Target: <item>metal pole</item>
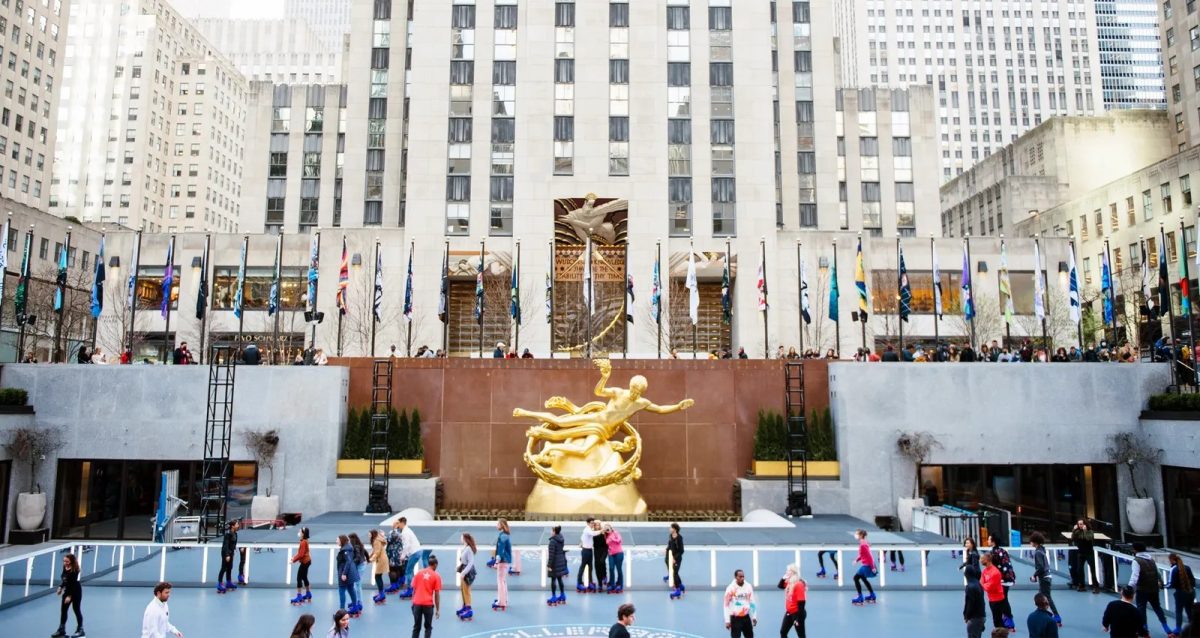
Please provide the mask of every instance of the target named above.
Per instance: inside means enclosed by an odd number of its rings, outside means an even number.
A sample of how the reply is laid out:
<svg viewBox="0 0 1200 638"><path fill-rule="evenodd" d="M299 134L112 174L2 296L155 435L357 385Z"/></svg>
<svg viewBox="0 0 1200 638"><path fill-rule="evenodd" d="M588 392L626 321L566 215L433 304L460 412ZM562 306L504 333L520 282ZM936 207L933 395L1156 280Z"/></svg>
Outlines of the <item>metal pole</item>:
<svg viewBox="0 0 1200 638"><path fill-rule="evenodd" d="M1077 323L1077 336L1080 353L1083 351L1084 345L1082 327L1082 317L1083 313L1082 305L1080 299L1080 305ZM1075 244L1073 238L1069 240L1069 245L1073 262L1077 257L1075 254ZM1078 289L1078 275L1077 270L1074 272L1068 272L1068 279L1073 275L1076 277L1076 285ZM1068 280L1068 312L1070 304L1070 283Z"/></svg>
<svg viewBox="0 0 1200 638"><path fill-rule="evenodd" d="M480 240L480 260L478 277L480 278L480 284L483 288L483 295L477 301L479 313L478 319L479 335L478 343L479 353L479 357L483 359L484 339L484 335L483 331L484 325L484 315L486 307L486 283L484 279L485 257L485 240Z"/></svg>
<svg viewBox="0 0 1200 638"><path fill-rule="evenodd" d="M406 337L406 357L412 357L412 318L407 316ZM412 262L415 249L415 240L410 240L410 246L409 261ZM409 294L408 283L408 273L406 269L406 299Z"/></svg>
<svg viewBox="0 0 1200 638"><path fill-rule="evenodd" d="M840 359L840 307L836 313L837 318L835 321L835 353ZM833 274L836 278L838 261L837 250L837 237L832 238L833 250ZM839 293L835 302L840 306L840 288ZM837 286L836 279L833 285ZM820 347L818 343L818 352Z"/></svg>
<svg viewBox="0 0 1200 638"><path fill-rule="evenodd" d="M1003 292L1000 288L1001 277L1007 273L1007 263L1002 266L1003 273L998 271L997 276L998 294L998 298L1000 314L1004 316L1005 330L1004 347L1011 347L1011 325L1005 312L1005 303L1003 299ZM1001 251L1004 255L1006 245L1002 234L1000 235L1001 245ZM1010 289L1009 294L1011 299L1011 276L1010 279Z"/></svg>
<svg viewBox="0 0 1200 638"><path fill-rule="evenodd" d="M281 280L282 266L282 254L283 230L281 229L277 238L276 265L276 272L274 273L276 294L279 297L274 315L272 354L272 362L275 366L279 364L279 359L280 343L279 339L280 325L280 316L282 312L282 284Z"/></svg>
<svg viewBox="0 0 1200 638"><path fill-rule="evenodd" d="M134 363L135 354L134 345L136 318L136 313L138 302L137 297L137 293L139 282L140 258L140 252L143 230L139 229L136 234L136 240L133 264L132 265L132 287L130 297L130 320L128 346L130 354L130 364Z"/></svg>
<svg viewBox="0 0 1200 638"><path fill-rule="evenodd" d="M3 304L3 294L4 290L7 286L7 266L3 269L0 269L0 326L2 326ZM8 232L12 227L12 217L13 213L9 210L7 221L3 227L4 231L3 236L0 240L2 244L0 248L5 251L5 256L7 255L8 247ZM93 323L93 334L92 345L94 351L95 343L95 320ZM20 360L20 354L18 350L17 359L18 363Z"/></svg>
<svg viewBox="0 0 1200 638"><path fill-rule="evenodd" d="M371 331L371 342L370 357L375 357L376 350L377 318L377 314L374 307L374 299L376 292L375 285L378 280L379 274L379 258L380 244L377 236L375 243L374 250L374 273L372 279L372 303L373 305L371 314L372 318Z"/></svg>
<svg viewBox="0 0 1200 638"><path fill-rule="evenodd" d="M623 259L623 273L622 288L623 302L626 318L623 322L624 330L624 341L622 347L622 354L623 358L628 356L630 334L628 318L632 316L633 309L629 302L629 289L630 285L629 268L629 253L628 243L624 246Z"/></svg>
<svg viewBox="0 0 1200 638"><path fill-rule="evenodd" d="M693 340L693 359L698 359L698 315L697 317L697 321L692 324ZM694 244L689 241L689 260L694 260ZM690 303L690 297L689 299L689 305ZM698 281L696 285L698 286Z"/></svg>
<svg viewBox="0 0 1200 638"><path fill-rule="evenodd" d="M164 364L172 361L172 343L170 335L171 301L170 297L174 286L174 277L173 273L174 263L174 250L175 236L173 233L169 239L169 245L168 249L169 257L166 267L166 272L171 277L172 283L171 288L163 291L165 305L166 309L165 324L163 336L164 348L164 356L163 360ZM164 273L164 278L168 275Z"/></svg>
<svg viewBox="0 0 1200 638"><path fill-rule="evenodd" d="M519 353L520 315L522 311L520 307L520 272L521 250L519 238L515 243L515 255L514 268L516 275L516 284L515 288L517 303L517 317L512 318L515 324L514 329L514 337L513 348L515 352Z"/></svg>
<svg viewBox="0 0 1200 638"><path fill-rule="evenodd" d="M19 363L24 361L24 346L28 313L28 303L30 283L29 275L34 224L30 224L30 228L27 232L18 285L19 289L23 280L25 287L25 307L17 315L19 330L16 361Z"/></svg>
<svg viewBox="0 0 1200 638"><path fill-rule="evenodd" d="M797 239L796 249L797 261L798 309L799 349L799 353L803 358L804 352L804 326L805 328L803 313L804 282L801 275L803 270L802 261L802 246L801 241Z"/></svg>
<svg viewBox="0 0 1200 638"><path fill-rule="evenodd" d="M770 354L769 345L769 325L768 321L769 305L767 301L767 276L765 250L765 236L760 241L761 264L763 274L762 289L763 303L764 349L764 358L769 358Z"/></svg>
<svg viewBox="0 0 1200 638"><path fill-rule="evenodd" d="M205 346L207 330L207 317L210 301L205 290L206 298L204 312L201 318L199 353L200 360L200 364L204 363ZM209 268L211 234L206 234L206 241L201 265L202 271L201 280L207 287L208 283L207 273Z"/></svg>
<svg viewBox="0 0 1200 638"><path fill-rule="evenodd" d="M550 271L548 275L550 279L550 288L547 293L549 297L549 315L548 320L550 332L550 357L553 357L555 346L554 305L555 293L554 284L556 277L556 256L555 243L553 239L549 240L550 267Z"/></svg>
<svg viewBox="0 0 1200 638"><path fill-rule="evenodd" d="M1038 248L1037 252L1040 263L1035 264L1035 277L1041 276L1043 280L1042 300L1041 301L1043 311L1041 320L1043 341L1043 346L1046 350L1047 361L1049 361L1051 354L1050 350L1051 346L1048 336L1047 324L1047 320L1046 316L1049 310L1048 303L1049 296L1048 289L1048 274L1044 265L1046 260L1040 248L1040 234L1035 236L1035 244Z"/></svg>
<svg viewBox="0 0 1200 638"><path fill-rule="evenodd" d="M661 359L662 351L662 291L663 293L661 266L661 240L656 240L656 258L655 265L658 271L658 281L656 282L659 288L658 293L659 298L656 316L657 342L657 358Z"/></svg>
<svg viewBox="0 0 1200 638"><path fill-rule="evenodd" d="M936 353L940 344L939 327L940 316L937 309L936 299L938 296L937 289L940 284L940 270L936 273L937 279L932 279L935 275L933 272L933 265L936 261L935 242L934 236L931 232L930 240L931 256L931 279L935 298L935 305L933 314L933 318L935 341L934 345L935 351L935 360L936 358Z"/></svg>
<svg viewBox="0 0 1200 638"><path fill-rule="evenodd" d="M311 325L311 343L310 348L315 351L316 338L317 334L317 324L316 317L318 310L317 300L319 289L320 240L320 232L316 231L317 251L316 255L318 268L317 278L313 290L312 299L308 300L311 305L312 318ZM310 269L312 267L311 260L313 255L310 255Z"/></svg>
<svg viewBox="0 0 1200 638"><path fill-rule="evenodd" d="M974 278L970 276L970 272L973 268L970 251L970 240L969 235L964 237L967 257L968 281L967 289L970 301L974 305L976 301L974 293ZM975 316L977 313L977 309L971 313L970 320L971 346L973 350L978 343L977 338L975 320Z"/></svg>
<svg viewBox="0 0 1200 638"><path fill-rule="evenodd" d="M1178 358L1176 354L1177 350L1174 320L1173 295L1170 288L1169 274L1166 281L1160 281L1160 287L1165 286L1167 292L1166 297L1167 301L1166 306L1168 311L1169 321L1169 326L1171 337L1172 357L1173 359L1171 365L1173 384L1177 383L1176 379L1177 363ZM1165 262L1166 258L1166 247L1165 230L1162 223L1160 223L1160 244L1159 249L1160 259Z"/></svg>
<svg viewBox="0 0 1200 638"><path fill-rule="evenodd" d="M901 255L900 235L897 233L896 245L897 253L897 305L898 323L899 345L902 353L904 349L904 332L903 327L904 321L901 294L902 296L902 286L900 269Z"/></svg>
<svg viewBox="0 0 1200 638"><path fill-rule="evenodd" d="M1189 301L1187 314L1189 338L1189 349L1191 353L1191 361L1187 362L1188 367L1193 369L1193 383L1195 380L1194 367L1194 363L1196 359L1195 350L1195 340L1193 319L1193 315L1191 307L1191 297L1190 290L1191 286L1190 277L1190 271L1188 262L1187 245L1184 224L1184 219L1181 215L1180 226L1180 236L1183 249L1180 256L1183 266L1183 280L1188 283L1189 293L1188 297Z"/></svg>
<svg viewBox="0 0 1200 638"><path fill-rule="evenodd" d="M589 360L592 355L592 326L595 290L593 284L594 276L592 258L593 247L590 229L585 244L585 252L584 259L587 266L584 281L585 302L584 306L586 343L585 348L585 355Z"/></svg>
<svg viewBox="0 0 1200 638"><path fill-rule="evenodd" d="M67 304L67 288L65 279L61 282L57 282L57 293L61 302L60 307L55 311L57 315L55 327L54 346L54 352L52 356L52 361L59 362L61 357L62 362L66 362L65 345L62 338L62 326ZM71 243L72 228L68 226L65 239L64 253L59 260L69 264L69 254Z"/></svg>
<svg viewBox="0 0 1200 638"><path fill-rule="evenodd" d="M239 347L241 347L243 334L245 310L244 279L244 273L240 281L236 283L241 294L242 306L239 310L240 315L238 325L238 341ZM249 254L248 249L248 244L249 236L244 234L242 254L247 262ZM241 272L245 273L246 263L240 264ZM340 336L339 338L339 357L340 355Z"/></svg>

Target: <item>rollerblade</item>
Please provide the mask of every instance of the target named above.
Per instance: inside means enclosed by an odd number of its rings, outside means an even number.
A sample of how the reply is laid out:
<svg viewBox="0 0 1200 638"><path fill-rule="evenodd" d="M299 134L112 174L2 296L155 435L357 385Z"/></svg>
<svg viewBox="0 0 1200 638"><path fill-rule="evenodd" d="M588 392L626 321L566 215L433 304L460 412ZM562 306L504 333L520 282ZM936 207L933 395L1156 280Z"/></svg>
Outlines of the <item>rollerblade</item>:
<svg viewBox="0 0 1200 638"><path fill-rule="evenodd" d="M876 604L877 598L874 593L869 593L863 601L869 604Z"/></svg>
<svg viewBox="0 0 1200 638"><path fill-rule="evenodd" d="M676 588L671 591L669 596L670 600L676 600L681 598L683 592L680 588Z"/></svg>
<svg viewBox="0 0 1200 638"><path fill-rule="evenodd" d="M864 606L864 600L863 596L859 595L852 599L851 604L855 606Z"/></svg>
<svg viewBox="0 0 1200 638"><path fill-rule="evenodd" d="M60 626L55 633L51 634L51 638L64 638L68 635L65 631L64 627Z"/></svg>
<svg viewBox="0 0 1200 638"><path fill-rule="evenodd" d="M386 603L386 594L380 593L372 597L373 602L377 605L381 605Z"/></svg>
<svg viewBox="0 0 1200 638"><path fill-rule="evenodd" d="M310 591L306 591L306 592L303 597L303 602L306 603L311 603L312 597L312 595Z"/></svg>
<svg viewBox="0 0 1200 638"><path fill-rule="evenodd" d="M239 574L237 580L238 585L241 586L245 586L246 582L243 574Z"/></svg>
<svg viewBox="0 0 1200 638"><path fill-rule="evenodd" d="M294 598L290 599L290 604L294 606L299 606L304 604L305 600L303 594L297 594Z"/></svg>
<svg viewBox="0 0 1200 638"><path fill-rule="evenodd" d="M221 595L225 594L227 591L226 587L220 582L218 582L216 588L216 592Z"/></svg>
<svg viewBox="0 0 1200 638"><path fill-rule="evenodd" d="M405 589L399 593L399 598L407 600L413 598L413 588L410 586Z"/></svg>
<svg viewBox="0 0 1200 638"><path fill-rule="evenodd" d="M507 605L500 605L498 600L494 600L492 604L492 611L502 611L506 610Z"/></svg>
<svg viewBox="0 0 1200 638"><path fill-rule="evenodd" d="M233 584L234 583L226 581L225 585L225 589L229 591L234 591L238 589L238 586Z"/></svg>
<svg viewBox="0 0 1200 638"><path fill-rule="evenodd" d="M459 616L460 620L465 621L471 621L473 617L473 611L471 607L468 606L463 609L461 614Z"/></svg>
<svg viewBox="0 0 1200 638"><path fill-rule="evenodd" d="M1053 617L1054 622L1055 622L1058 627L1062 627L1063 625L1061 616L1057 614L1056 613Z"/></svg>
<svg viewBox="0 0 1200 638"><path fill-rule="evenodd" d="M816 573L816 577L819 578L826 578L826 570L822 568Z"/></svg>
<svg viewBox="0 0 1200 638"><path fill-rule="evenodd" d="M391 584L383 591L387 595L391 595L399 592L402 583L398 581Z"/></svg>

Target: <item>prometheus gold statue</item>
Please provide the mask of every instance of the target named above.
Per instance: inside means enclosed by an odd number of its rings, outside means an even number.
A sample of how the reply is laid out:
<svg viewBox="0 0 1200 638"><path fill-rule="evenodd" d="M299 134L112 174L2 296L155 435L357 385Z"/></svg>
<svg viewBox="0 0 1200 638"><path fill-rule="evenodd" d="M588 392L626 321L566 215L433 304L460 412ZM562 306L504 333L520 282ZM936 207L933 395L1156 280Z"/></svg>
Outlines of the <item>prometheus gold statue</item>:
<svg viewBox="0 0 1200 638"><path fill-rule="evenodd" d="M513 409L513 416L534 418L542 424L528 429L524 461L539 479L527 500L526 511L537 514L598 514L640 515L646 513L646 505L633 482L642 476L638 465L643 453L641 437L628 420L642 410L664 414L686 409L694 404L693 399L685 399L674 405L660 406L643 397L648 384L644 375L632 376L629 389L605 386L611 373L611 362L605 358L592 361L600 371L601 377L594 390L596 396L607 398L608 402L595 401L579 406L558 395L545 401L545 408L561 410L564 414ZM623 433L623 440L613 439Z"/></svg>

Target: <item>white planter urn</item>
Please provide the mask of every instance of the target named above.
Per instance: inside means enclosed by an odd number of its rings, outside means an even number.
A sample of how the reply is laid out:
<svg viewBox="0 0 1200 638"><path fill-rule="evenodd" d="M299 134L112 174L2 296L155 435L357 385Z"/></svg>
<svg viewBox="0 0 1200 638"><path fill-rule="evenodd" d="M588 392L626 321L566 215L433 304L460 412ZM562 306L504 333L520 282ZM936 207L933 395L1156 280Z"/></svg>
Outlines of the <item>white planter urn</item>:
<svg viewBox="0 0 1200 638"><path fill-rule="evenodd" d="M913 508L924 506L924 498L898 498L897 514L901 530L895 531L912 531Z"/></svg>
<svg viewBox="0 0 1200 638"><path fill-rule="evenodd" d="M19 493L17 498L16 511L16 516L18 528L26 531L40 529L45 519L46 509L46 493Z"/></svg>
<svg viewBox="0 0 1200 638"><path fill-rule="evenodd" d="M1157 517L1154 498L1126 498L1126 516L1130 530L1137 534L1151 534L1155 527Z"/></svg>
<svg viewBox="0 0 1200 638"><path fill-rule="evenodd" d="M267 496L257 495L252 498L250 518L255 521L272 521L278 519L280 511L280 504L278 495Z"/></svg>

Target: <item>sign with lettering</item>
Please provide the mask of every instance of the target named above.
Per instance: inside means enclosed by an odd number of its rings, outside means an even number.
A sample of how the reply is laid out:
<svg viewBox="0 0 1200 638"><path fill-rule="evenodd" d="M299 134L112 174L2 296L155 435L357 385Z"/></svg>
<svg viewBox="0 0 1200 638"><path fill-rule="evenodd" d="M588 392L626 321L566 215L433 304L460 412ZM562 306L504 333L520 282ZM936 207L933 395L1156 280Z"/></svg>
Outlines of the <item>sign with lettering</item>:
<svg viewBox="0 0 1200 638"><path fill-rule="evenodd" d="M469 635L463 638L568 638L591 637L608 637L610 625L584 625L570 624L563 625L531 626L494 630ZM633 638L701 638L693 634L651 627L631 626L628 631Z"/></svg>

